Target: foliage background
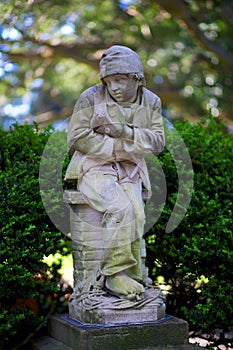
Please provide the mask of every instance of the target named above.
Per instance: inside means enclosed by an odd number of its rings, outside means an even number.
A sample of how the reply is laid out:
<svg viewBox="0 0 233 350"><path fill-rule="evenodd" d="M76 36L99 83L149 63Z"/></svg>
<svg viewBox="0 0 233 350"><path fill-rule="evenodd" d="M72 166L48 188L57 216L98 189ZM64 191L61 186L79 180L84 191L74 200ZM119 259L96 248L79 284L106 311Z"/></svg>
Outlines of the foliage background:
<svg viewBox="0 0 233 350"><path fill-rule="evenodd" d="M55 310L66 310L66 295L70 292L58 273L61 261L56 261L51 267L42 263L43 256L57 253L65 256L70 250L69 238L62 235L49 219L42 204L38 186L39 166L44 147L52 131L45 129L51 123L56 129L67 123L77 97L85 88L99 82L98 63L103 50L114 44L126 45L136 50L142 59L148 88L162 97L164 116L174 121L187 119L193 123L175 121L175 127L183 138L191 156L195 174L195 187L190 207L183 221L172 234L167 234L164 229L176 199L177 187L177 173L170 155L166 148L159 158L167 178L168 198L161 218L147 235L148 263L152 277L162 276L169 291L167 302L168 312L188 320L192 330L198 333L208 332L209 339L215 342L228 344L229 340L223 336L232 330L232 273L230 267L232 263L232 135L225 130L232 131L232 85L233 59L232 50L233 8L230 0L204 0L110 1L73 1L9 0L0 3L0 10L3 17L0 27L0 123L3 128L0 132L1 192L0 214L1 218L0 255L0 268L1 272L0 291L1 346L5 349L17 346L46 320L46 315ZM31 124L9 129L14 122ZM220 119L226 121L226 127L221 126ZM195 123L205 116L205 122ZM215 118L209 122L209 114ZM216 338L216 329L221 331ZM56 195L53 201L56 207ZM32 124L38 122L38 127Z"/></svg>
<svg viewBox="0 0 233 350"><path fill-rule="evenodd" d="M46 315L54 311L67 312L67 298L72 288L63 282L59 272L63 256L69 255L71 250L69 238L61 233L51 222L45 210L40 196L39 179L39 170L42 152L48 139L51 135L51 131L45 130L41 133L27 125L22 126L16 125L8 131L0 129L0 163L1 167L0 180L0 220L1 224L0 237L0 324L0 349L5 350L23 342L31 332L34 332L37 327L45 325ZM59 257L48 266L43 261L44 256L54 255L59 252ZM59 202L58 196L52 201L55 208ZM57 152L57 144L52 151Z"/></svg>
<svg viewBox="0 0 233 350"><path fill-rule="evenodd" d="M221 341L226 345L232 342L223 336L227 331L232 330L233 325L231 321L233 308L232 289L232 283L229 282L233 276L230 267L233 261L233 234L232 204L233 200L231 188L233 179L231 170L233 162L233 136L225 131L225 125L212 118L208 121L203 118L200 123L192 124L188 121L176 121L174 125L184 141L189 151L192 161L194 173L194 189L191 202L184 218L177 228L170 233L165 232L166 224L176 200L178 181L178 175L171 156L166 148L159 156L159 160L165 174L168 191L166 204L159 220L147 234L148 262L151 275L161 283L166 285L166 289L170 286L167 301L167 312L188 320L192 331L200 332L208 334L209 340L214 342L216 347ZM158 178L156 167L152 175ZM221 333L221 340L216 335L216 331Z"/></svg>
<svg viewBox="0 0 233 350"><path fill-rule="evenodd" d="M231 127L232 113L232 83L233 61L232 47L233 19L233 8L230 0L175 0L140 1L126 0L116 1L110 0L84 1L30 0L10 0L1 3L0 8L3 18L0 28L0 76L2 80L0 91L1 123L7 127L14 117L19 121L26 120L30 122L35 119L41 127L50 123L70 116L74 103L81 91L93 84L99 82L98 65L103 50L114 44L126 45L137 51L143 62L148 88L161 96L164 108L172 118L182 118L186 117L196 120L211 111L212 115L226 119Z"/></svg>
<svg viewBox="0 0 233 350"><path fill-rule="evenodd" d="M171 232L166 232L166 226L177 197L178 174L171 155L166 147L158 159L166 177L167 189L166 203L159 219L146 234L147 250L147 264L154 281L167 291L167 313L186 319L190 323L190 328L194 334L208 334L210 341L226 345L232 342L225 335L233 330L232 313L232 279L233 247L232 190L233 136L227 132L224 125L212 118L192 125L189 121L176 121L174 126L184 140L192 159L195 184L191 203L183 220L177 228ZM42 261L44 256L59 253L62 257L71 253L69 235L62 234L50 221L42 203L39 187L39 170L43 150L53 132L46 130L41 133L27 125L21 126L16 125L8 131L1 129L1 155L0 194L1 198L0 213L1 228L0 241L0 320L1 349L9 349L30 337L30 332L37 333L45 326L47 317L53 312L67 312L67 301L71 288L63 282L59 273L61 258L48 266ZM42 161L50 163L57 160L64 132L59 132L50 157ZM53 210L61 215L64 213L59 194L50 187ZM158 168L158 162L151 158L151 175L155 186L159 183L161 172ZM54 189L59 187L59 177L54 173L53 179ZM68 155L64 161L64 171L69 161ZM221 339L216 334L216 329L221 330ZM56 172L56 164L51 166ZM45 176L43 181L51 181Z"/></svg>

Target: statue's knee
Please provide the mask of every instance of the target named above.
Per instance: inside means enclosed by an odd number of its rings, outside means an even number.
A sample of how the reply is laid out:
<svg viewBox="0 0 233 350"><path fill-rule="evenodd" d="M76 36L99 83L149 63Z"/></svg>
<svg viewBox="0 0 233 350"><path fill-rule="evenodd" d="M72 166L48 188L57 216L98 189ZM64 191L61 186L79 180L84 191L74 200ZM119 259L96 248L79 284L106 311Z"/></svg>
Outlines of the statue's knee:
<svg viewBox="0 0 233 350"><path fill-rule="evenodd" d="M130 202L126 205L128 206L122 206L118 208L117 209L116 207L114 212L108 212L108 211L104 214L103 221L103 225L108 227L122 224L125 225L129 224L131 222L135 219L135 212L133 204Z"/></svg>
<svg viewBox="0 0 233 350"><path fill-rule="evenodd" d="M132 218L136 217L134 216L136 215L134 206L132 202L129 202L126 208L126 210L123 210L123 211L127 217Z"/></svg>
<svg viewBox="0 0 233 350"><path fill-rule="evenodd" d="M135 214L135 209L132 203L133 202L129 202L125 207L120 209L119 212L119 218L121 222L125 225L127 225L131 223L132 222L134 222L136 213Z"/></svg>

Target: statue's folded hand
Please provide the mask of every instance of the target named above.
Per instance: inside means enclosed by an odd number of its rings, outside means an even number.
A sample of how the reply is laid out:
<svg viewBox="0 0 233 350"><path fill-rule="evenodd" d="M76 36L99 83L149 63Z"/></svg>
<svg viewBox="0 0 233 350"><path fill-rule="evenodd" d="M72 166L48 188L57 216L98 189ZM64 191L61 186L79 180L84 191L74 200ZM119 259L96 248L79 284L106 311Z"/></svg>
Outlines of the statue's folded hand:
<svg viewBox="0 0 233 350"><path fill-rule="evenodd" d="M122 119L120 118L121 117L112 119L103 112L104 113L99 113L93 116L90 122L90 127L95 131L102 134L106 134L110 136L115 138L120 137L123 131L124 124Z"/></svg>

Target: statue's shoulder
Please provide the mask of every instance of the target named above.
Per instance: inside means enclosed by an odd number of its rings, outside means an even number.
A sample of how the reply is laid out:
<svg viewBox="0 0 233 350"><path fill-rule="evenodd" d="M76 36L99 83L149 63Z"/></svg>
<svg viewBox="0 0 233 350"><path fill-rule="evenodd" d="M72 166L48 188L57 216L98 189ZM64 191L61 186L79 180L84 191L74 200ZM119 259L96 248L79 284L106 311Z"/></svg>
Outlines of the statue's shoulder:
<svg viewBox="0 0 233 350"><path fill-rule="evenodd" d="M77 100L75 104L74 111L75 112L81 109L91 107L89 106L94 106L94 105L96 102L96 96L101 96L103 99L104 94L104 90L105 88L103 84L97 84L95 85L90 87L82 92ZM98 98L98 102L100 99L101 98Z"/></svg>
<svg viewBox="0 0 233 350"><path fill-rule="evenodd" d="M146 89L148 88L143 87L142 90L144 97L145 98L149 101L150 100L152 102L156 102L161 99L160 98L157 94L156 94L150 90Z"/></svg>
<svg viewBox="0 0 233 350"><path fill-rule="evenodd" d="M159 107L160 109L161 107L161 100L159 96L153 92L144 87L142 88L143 98L144 102L145 100L146 105L150 106L153 110Z"/></svg>
<svg viewBox="0 0 233 350"><path fill-rule="evenodd" d="M96 94L105 96L104 95L104 89L105 89L103 84L97 84L95 85L90 87L81 93L79 100L81 100L88 99L92 104L94 100L94 97Z"/></svg>

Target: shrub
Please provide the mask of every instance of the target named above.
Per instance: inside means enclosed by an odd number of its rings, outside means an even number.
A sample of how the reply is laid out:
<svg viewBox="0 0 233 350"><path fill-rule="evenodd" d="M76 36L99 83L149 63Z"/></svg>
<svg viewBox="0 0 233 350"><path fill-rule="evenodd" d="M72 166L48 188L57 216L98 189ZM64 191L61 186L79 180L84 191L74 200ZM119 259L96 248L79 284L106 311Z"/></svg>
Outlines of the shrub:
<svg viewBox="0 0 233 350"><path fill-rule="evenodd" d="M223 124L212 118L208 121L203 119L200 123L192 124L188 121L178 121L173 124L183 139L191 157L194 173L194 188L190 205L182 222L170 233L166 232L165 228L177 197L178 176L173 158L167 148L158 158L162 166L166 177L168 192L166 203L160 218L146 236L148 256L148 265L153 276L163 276L165 282L170 288L167 298L167 312L187 320L192 330L213 334L216 329L221 329L225 332L233 329L233 271L233 222L232 212L233 194L232 188L233 178L233 135L227 132ZM158 176L155 170L153 176Z"/></svg>
<svg viewBox="0 0 233 350"><path fill-rule="evenodd" d="M50 221L41 200L39 188L39 170L41 155L51 133L47 130L39 132L26 125L22 126L16 125L8 131L0 129L0 163L1 167L0 180L0 220L1 224L0 241L0 349L7 349L21 342L40 324L44 322L46 315L54 302L59 303L60 298L66 293L61 290L59 270L61 263L53 264L50 269L42 262L44 255L54 254L58 252L65 254L69 253L69 242Z"/></svg>
<svg viewBox="0 0 233 350"><path fill-rule="evenodd" d="M167 313L186 319L189 323L191 330L213 334L216 328L225 331L233 331L233 291L232 282L233 245L232 192L233 136L225 131L224 125L211 118L211 120L193 124L187 121L173 123L174 127L183 139L191 157L194 174L194 188L191 202L185 216L179 225L172 230L165 229L176 202L180 176L189 184L190 178L190 170L182 164L180 144L173 142L174 131L168 132L167 146L158 159L149 158L153 187L159 210L155 210L149 204L147 208L148 216L160 217L146 234L147 250L147 263L152 277L156 280L158 276L163 276L164 282L169 289L167 297ZM61 203L60 193L61 181L60 170L56 168L56 155L60 148L64 147L64 133L60 133L53 143L47 148L43 158L43 173L40 179L43 185L42 196L50 198L52 217L57 219L56 226L51 222L41 200L39 185L39 169L44 148L53 133L47 130L39 132L26 125L22 126L15 125L10 131L0 130L1 149L0 156L1 169L0 178L0 218L1 222L0 245L0 271L1 275L0 288L0 347L7 350L21 342L32 331L46 320L46 315L53 306L58 306L57 311L64 311L62 301L66 292L61 287L59 271L60 261L48 268L42 261L44 255L59 253L63 255L70 253L70 242L58 229L67 214ZM183 186L181 198L189 195L190 186ZM165 206L163 208L165 181L167 185L167 194ZM70 158L65 157L63 174ZM176 173L179 164L181 174ZM62 232L68 229L63 227Z"/></svg>

